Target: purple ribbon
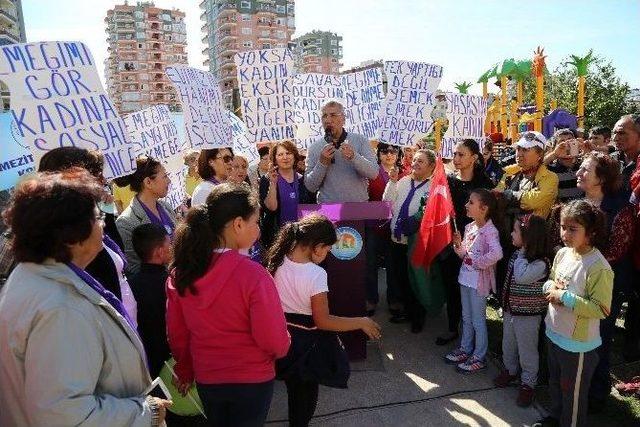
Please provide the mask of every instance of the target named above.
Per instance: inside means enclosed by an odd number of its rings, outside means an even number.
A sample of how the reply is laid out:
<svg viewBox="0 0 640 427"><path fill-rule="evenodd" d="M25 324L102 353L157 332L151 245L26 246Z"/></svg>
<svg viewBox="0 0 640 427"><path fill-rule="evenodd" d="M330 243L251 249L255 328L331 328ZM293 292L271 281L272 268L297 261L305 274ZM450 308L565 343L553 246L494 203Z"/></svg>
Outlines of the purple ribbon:
<svg viewBox="0 0 640 427"><path fill-rule="evenodd" d="M212 177L206 180L214 184L215 185L217 185L222 184L214 177Z"/></svg>
<svg viewBox="0 0 640 427"><path fill-rule="evenodd" d="M105 288L93 277L87 272L69 261L66 265L81 279L101 296L119 313L125 318L133 331L137 331L123 304L115 295Z"/></svg>
<svg viewBox="0 0 640 427"><path fill-rule="evenodd" d="M159 213L160 217L156 216L145 204L141 202L139 198L136 196L138 201L147 215L151 223L163 226L169 235L172 236L175 227L169 216L158 202L156 200L156 207Z"/></svg>
<svg viewBox="0 0 640 427"><path fill-rule="evenodd" d="M385 167L380 166L380 170L379 173L382 178L384 185L385 188L390 178L388 172L383 168Z"/></svg>
<svg viewBox="0 0 640 427"><path fill-rule="evenodd" d="M394 230L394 237L399 240L403 234L402 231L403 230L402 225L409 217L408 213L410 204L417 190L424 186L429 180L426 180L416 186L415 181L411 178L411 187L409 192L406 198L401 206Z"/></svg>

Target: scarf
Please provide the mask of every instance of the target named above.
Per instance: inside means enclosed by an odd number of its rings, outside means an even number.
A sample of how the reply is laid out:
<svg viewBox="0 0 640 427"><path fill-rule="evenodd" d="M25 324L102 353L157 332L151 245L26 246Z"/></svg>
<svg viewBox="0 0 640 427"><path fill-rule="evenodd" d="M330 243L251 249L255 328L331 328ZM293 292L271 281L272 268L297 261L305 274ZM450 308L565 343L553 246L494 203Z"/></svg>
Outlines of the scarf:
<svg viewBox="0 0 640 427"><path fill-rule="evenodd" d="M282 175L278 174L278 180L277 184L280 213L280 223L283 224L292 221L296 221L298 214L297 210L299 198L299 175L294 172L294 180L290 183L286 181Z"/></svg>
<svg viewBox="0 0 640 427"><path fill-rule="evenodd" d="M415 195L416 191L423 187L429 180L427 179L421 183L416 186L415 181L411 178L411 187L409 192L407 196L401 206L394 230L394 237L399 240L402 235L402 224L408 219L409 215L408 213L410 204L412 200Z"/></svg>
<svg viewBox="0 0 640 427"><path fill-rule="evenodd" d="M145 204L141 202L139 198L136 196L138 201L147 215L151 223L163 226L169 235L173 235L173 233L175 226L169 216L165 211L163 207L156 201L156 207L159 213L160 217L156 216Z"/></svg>

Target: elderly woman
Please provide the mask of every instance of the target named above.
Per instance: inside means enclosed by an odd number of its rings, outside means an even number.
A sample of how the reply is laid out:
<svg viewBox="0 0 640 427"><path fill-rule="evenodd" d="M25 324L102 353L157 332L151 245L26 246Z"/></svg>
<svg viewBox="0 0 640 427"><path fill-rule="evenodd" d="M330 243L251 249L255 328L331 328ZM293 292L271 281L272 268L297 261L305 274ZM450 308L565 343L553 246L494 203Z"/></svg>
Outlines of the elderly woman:
<svg viewBox="0 0 640 427"><path fill-rule="evenodd" d="M394 169L389 173L389 180L383 195L383 200L392 202L392 208L393 214L391 224L390 269L388 273L394 277L401 289L403 296L405 315L395 315L389 320L393 323L399 323L408 319L411 323L411 332L416 333L421 332L424 324L425 312L416 295L410 286L408 270L409 266L408 255L408 235L416 231L411 217L418 212L422 199L429 191L431 177L435 167L435 154L432 150L419 149L414 154L411 174L398 179L398 171Z"/></svg>
<svg viewBox="0 0 640 427"><path fill-rule="evenodd" d="M13 231L13 250L18 264L0 294L0 394L3 398L0 425L7 426L45 425L50 426L86 425L97 426L158 426L163 422L169 401L143 395L150 382L143 346L121 303L84 269L103 248L103 217L97 206L103 195L101 186L85 170L77 169L60 174L39 174L23 182L14 193L4 218Z"/></svg>
<svg viewBox="0 0 640 427"><path fill-rule="evenodd" d="M270 154L271 162L274 166L268 174L261 177L259 188L260 203L262 208L261 229L261 237L263 246L268 249L274 240L279 228L286 223L297 220L297 214L298 204L315 203L315 198L307 189L304 184L304 175L300 174L295 170L298 159L298 151L293 142L287 140L276 143L272 148Z"/></svg>
<svg viewBox="0 0 640 427"><path fill-rule="evenodd" d="M227 180L230 182L234 182L238 184L246 183L247 185L252 186L248 175L249 164L247 158L242 155L235 155L232 164L232 173Z"/></svg>
<svg viewBox="0 0 640 427"><path fill-rule="evenodd" d="M173 235L176 223L176 219L171 206L160 200L167 195L170 182L167 172L160 162L150 157L141 157L136 160L136 171L129 176L129 185L136 195L129 205L116 220L116 224L123 241L125 253L128 261L126 268L127 274L132 274L138 271L141 262L133 247L132 240L132 232L138 226L145 223L153 223L163 226L169 235Z"/></svg>
<svg viewBox="0 0 640 427"><path fill-rule="evenodd" d="M609 316L600 322L602 345L598 348L599 360L591 385L589 396L591 409L598 409L603 406L610 392L611 386L609 358L610 348L616 321L623 303L633 291L633 269L631 255L631 249L636 226L634 215L634 209L621 189L622 179L619 163L606 154L593 152L586 156L577 172L577 186L584 194L584 198L599 207L606 214L608 243L602 252L614 271L614 281L611 308ZM554 209L549 222L550 234L554 247L557 249L563 246L560 236L559 209Z"/></svg>
<svg viewBox="0 0 640 427"><path fill-rule="evenodd" d="M198 173L202 180L196 187L193 193L191 202L192 206L199 206L204 205L208 196L215 186L227 181L233 172L233 165L234 155L231 149L227 148L206 149L201 151L198 160Z"/></svg>

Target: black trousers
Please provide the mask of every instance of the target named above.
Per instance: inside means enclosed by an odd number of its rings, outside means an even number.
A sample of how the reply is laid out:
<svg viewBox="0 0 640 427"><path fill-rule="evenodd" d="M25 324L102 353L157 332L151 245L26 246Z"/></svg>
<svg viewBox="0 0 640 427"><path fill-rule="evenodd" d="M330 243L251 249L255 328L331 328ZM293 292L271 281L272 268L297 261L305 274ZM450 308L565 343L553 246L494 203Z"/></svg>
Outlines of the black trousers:
<svg viewBox="0 0 640 427"><path fill-rule="evenodd" d="M462 312L460 290L460 286L458 282L458 276L462 261L452 250L444 259L440 260L441 269L443 273L443 279L445 291L445 297L447 308L448 326L449 332L458 332L461 319Z"/></svg>
<svg viewBox="0 0 640 427"><path fill-rule="evenodd" d="M402 293L405 311L412 325L423 325L426 311L417 298L409 282L408 267L408 246L403 244L396 243L392 241L390 249L390 269L392 274Z"/></svg>
<svg viewBox="0 0 640 427"><path fill-rule="evenodd" d="M212 427L254 427L263 426L267 417L273 394L274 380L262 383L242 384L197 384L197 390L203 404L204 410L208 420L208 425Z"/></svg>
<svg viewBox="0 0 640 427"><path fill-rule="evenodd" d="M309 423L315 412L318 399L319 385L315 382L309 382L294 378L290 378L284 382L287 388L288 402L289 425L292 427L306 427Z"/></svg>

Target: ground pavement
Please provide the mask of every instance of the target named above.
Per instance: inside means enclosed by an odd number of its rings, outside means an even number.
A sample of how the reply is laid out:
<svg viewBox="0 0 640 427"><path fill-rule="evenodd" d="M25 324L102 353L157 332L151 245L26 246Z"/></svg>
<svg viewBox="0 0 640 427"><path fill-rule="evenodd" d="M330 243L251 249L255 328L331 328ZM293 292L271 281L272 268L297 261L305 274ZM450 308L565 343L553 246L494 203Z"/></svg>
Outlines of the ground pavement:
<svg viewBox="0 0 640 427"><path fill-rule="evenodd" d="M523 408L516 407L517 388L496 389L491 380L498 372L498 367L490 363L488 369L474 375L463 375L456 372L455 367L444 363L442 357L458 343L443 347L434 344L437 335L446 329L446 316L444 312L433 318L428 318L423 333L411 334L408 324L389 324L386 305L383 301L374 318L384 328L382 341L368 344L368 360L352 364L352 371L348 390L331 389L321 386L318 407L311 425L334 426L450 426L457 425L484 426L529 426L541 416L537 407ZM276 390L268 419L268 425L286 425L287 415L286 390L282 382L277 382ZM380 280L382 292L384 281Z"/></svg>

